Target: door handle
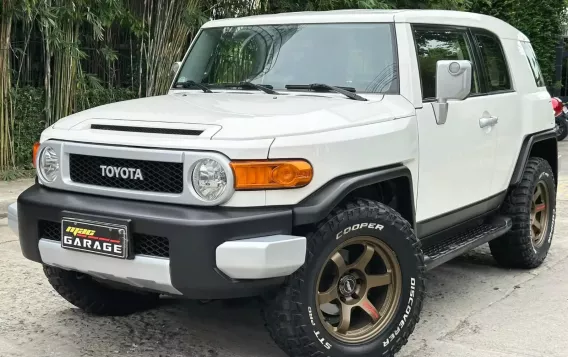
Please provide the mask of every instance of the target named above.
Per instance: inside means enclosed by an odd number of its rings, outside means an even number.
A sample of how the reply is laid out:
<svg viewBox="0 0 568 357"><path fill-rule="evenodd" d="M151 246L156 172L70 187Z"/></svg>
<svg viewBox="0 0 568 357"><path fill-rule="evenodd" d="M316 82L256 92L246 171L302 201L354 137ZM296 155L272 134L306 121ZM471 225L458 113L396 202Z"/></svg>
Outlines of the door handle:
<svg viewBox="0 0 568 357"><path fill-rule="evenodd" d="M479 121L480 128L484 128L488 126L492 126L497 124L498 122L498 117L496 117L490 116L492 117L488 117L480 118Z"/></svg>

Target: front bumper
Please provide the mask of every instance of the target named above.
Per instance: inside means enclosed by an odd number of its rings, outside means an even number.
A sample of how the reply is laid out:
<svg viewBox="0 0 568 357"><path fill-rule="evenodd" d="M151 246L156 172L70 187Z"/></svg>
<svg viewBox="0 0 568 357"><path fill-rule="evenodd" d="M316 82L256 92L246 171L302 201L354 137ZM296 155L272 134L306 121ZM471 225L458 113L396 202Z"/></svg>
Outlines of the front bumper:
<svg viewBox="0 0 568 357"><path fill-rule="evenodd" d="M18 233L18 217L17 213L18 211L17 207L17 203L14 203L8 206L8 225L17 235Z"/></svg>
<svg viewBox="0 0 568 357"><path fill-rule="evenodd" d="M25 257L36 262L86 273L96 277L155 291L200 299L212 299L261 295L267 289L280 285L286 276L291 274L304 263L306 250L306 238L292 235L292 210L288 208L199 208L134 201L57 191L34 185L19 196L17 205L10 205L9 224L15 231L19 231L20 244ZM64 211L87 215L94 215L131 220L133 233L148 236L166 237L169 242L169 257L156 257L140 254L129 260L125 260L86 253L61 248L59 241L42 235L41 224L46 221L56 225L61 221Z"/></svg>

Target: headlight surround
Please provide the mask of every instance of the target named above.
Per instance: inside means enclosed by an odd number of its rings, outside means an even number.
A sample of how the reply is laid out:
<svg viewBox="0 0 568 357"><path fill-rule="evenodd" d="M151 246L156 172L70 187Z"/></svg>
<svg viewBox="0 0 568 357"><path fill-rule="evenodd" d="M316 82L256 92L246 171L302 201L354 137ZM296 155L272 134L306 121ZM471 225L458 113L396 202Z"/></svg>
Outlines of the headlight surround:
<svg viewBox="0 0 568 357"><path fill-rule="evenodd" d="M47 146L41 150L38 162L38 171L42 179L47 182L51 183L55 181L59 173L60 166L59 161L59 157L57 153L54 149L49 146Z"/></svg>
<svg viewBox="0 0 568 357"><path fill-rule="evenodd" d="M200 198L206 201L211 202L215 201L222 197L226 190L229 182L227 176L227 172L222 164L214 159L207 158L205 159L201 159L195 163L192 174L192 184L195 191Z"/></svg>

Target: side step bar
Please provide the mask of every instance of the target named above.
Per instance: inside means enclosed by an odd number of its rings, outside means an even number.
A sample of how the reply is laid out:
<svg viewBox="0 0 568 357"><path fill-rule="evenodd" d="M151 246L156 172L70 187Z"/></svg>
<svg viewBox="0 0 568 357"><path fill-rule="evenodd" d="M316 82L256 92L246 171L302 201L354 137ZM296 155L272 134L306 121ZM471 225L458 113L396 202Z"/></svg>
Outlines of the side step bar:
<svg viewBox="0 0 568 357"><path fill-rule="evenodd" d="M505 217L497 217L489 223L486 223L428 247L424 248L425 262L426 270L430 270L455 258L471 250L505 234L512 228L512 222L511 218Z"/></svg>

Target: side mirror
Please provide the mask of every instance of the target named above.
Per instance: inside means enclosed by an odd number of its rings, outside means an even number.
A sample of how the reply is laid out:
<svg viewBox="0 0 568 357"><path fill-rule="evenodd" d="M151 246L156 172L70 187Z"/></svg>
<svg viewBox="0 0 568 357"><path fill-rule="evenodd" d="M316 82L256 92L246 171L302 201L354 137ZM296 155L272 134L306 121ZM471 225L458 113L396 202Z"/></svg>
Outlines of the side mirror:
<svg viewBox="0 0 568 357"><path fill-rule="evenodd" d="M471 94L471 88L473 71L471 62L466 60L443 60L437 62L436 77L436 95L437 101L434 106L436 113L436 119L438 124L445 124L448 112L448 100L464 100Z"/></svg>
<svg viewBox="0 0 568 357"><path fill-rule="evenodd" d="M175 76L181 67L182 62L176 62L172 65L171 70L171 74Z"/></svg>

